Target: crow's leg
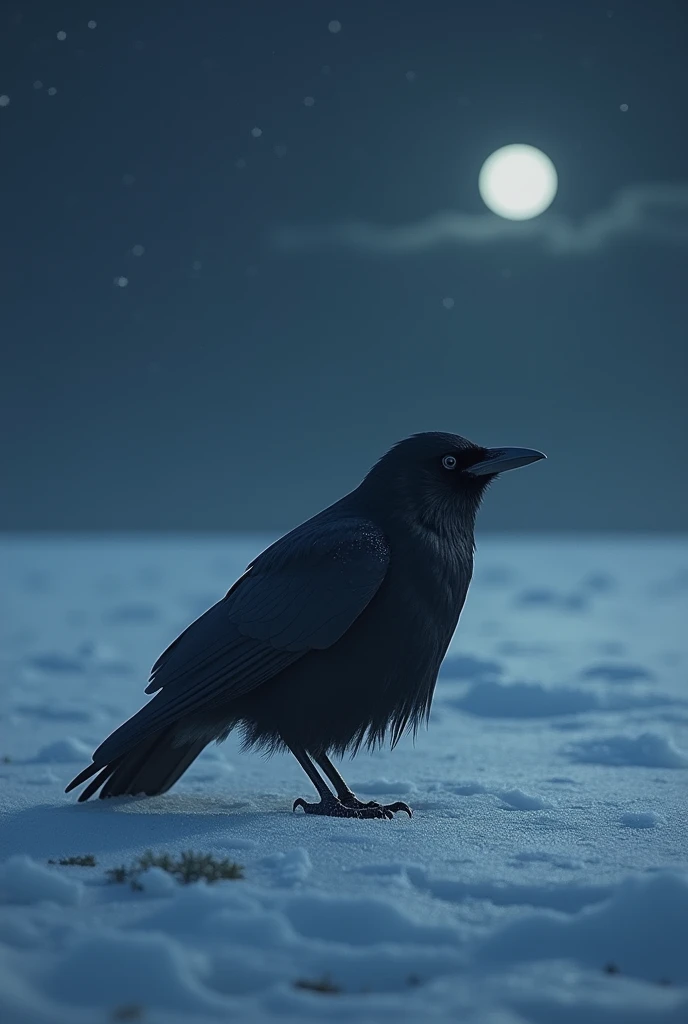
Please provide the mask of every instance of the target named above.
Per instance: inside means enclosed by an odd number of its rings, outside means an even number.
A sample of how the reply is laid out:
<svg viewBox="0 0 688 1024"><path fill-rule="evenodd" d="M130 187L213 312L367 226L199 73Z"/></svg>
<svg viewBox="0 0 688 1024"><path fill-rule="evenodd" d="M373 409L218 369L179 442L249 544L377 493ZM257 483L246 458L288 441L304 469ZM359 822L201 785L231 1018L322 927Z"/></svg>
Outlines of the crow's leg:
<svg viewBox="0 0 688 1024"><path fill-rule="evenodd" d="M351 807L361 810L367 808L379 808L392 813L404 811L411 817L412 812L406 803L399 801L386 805L382 805L375 801L361 802L350 789L343 778L329 759L324 753L312 755L314 760L334 786L339 801L347 807Z"/></svg>
<svg viewBox="0 0 688 1024"><path fill-rule="evenodd" d="M305 750L298 745L286 744L312 782L320 797L320 801L316 803L309 803L301 798L295 800L293 806L294 811L301 806L306 814L313 814L338 817L357 818L393 818L393 808L400 809L408 809L404 806L392 805L388 808L380 805L364 805L357 801L355 805L347 805L339 798L334 796L318 772ZM341 779L339 779L347 793L351 793ZM334 768L330 766L335 773L339 777Z"/></svg>

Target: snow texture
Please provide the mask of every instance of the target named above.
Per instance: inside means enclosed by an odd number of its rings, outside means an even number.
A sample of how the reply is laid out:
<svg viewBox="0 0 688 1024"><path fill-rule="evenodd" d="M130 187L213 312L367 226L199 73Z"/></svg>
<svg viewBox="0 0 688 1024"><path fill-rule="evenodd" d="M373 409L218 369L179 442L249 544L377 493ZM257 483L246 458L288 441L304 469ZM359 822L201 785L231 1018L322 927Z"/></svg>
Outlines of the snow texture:
<svg viewBox="0 0 688 1024"><path fill-rule="evenodd" d="M207 750L164 797L77 803L62 790L104 736L142 704L149 668L165 645L195 616L220 597L267 539L5 539L0 542L0 1015L1 1024L92 1024L96 1021L139 1020L149 1024L188 1024L329 1021L400 1024L459 1021L465 1024L679 1024L688 1020L688 632L688 544L679 540L483 540L478 547L476 574L459 630L443 667L428 733L341 766L350 785L364 799L407 800L416 813L389 821L318 819L290 812L295 796L311 797L310 785L293 758L241 754L236 738ZM138 872L134 884L113 882L107 872L135 862L147 850L176 857L187 850L240 862L243 879L182 885L160 866Z"/></svg>

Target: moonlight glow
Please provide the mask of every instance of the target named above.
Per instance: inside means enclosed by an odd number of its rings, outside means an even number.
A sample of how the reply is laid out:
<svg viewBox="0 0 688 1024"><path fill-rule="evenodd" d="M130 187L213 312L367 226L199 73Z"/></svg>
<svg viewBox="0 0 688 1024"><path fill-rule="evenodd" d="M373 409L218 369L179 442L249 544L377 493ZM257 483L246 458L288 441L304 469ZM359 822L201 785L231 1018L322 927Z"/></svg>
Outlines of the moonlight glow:
<svg viewBox="0 0 688 1024"><path fill-rule="evenodd" d="M514 144L503 147L490 155L482 166L479 177L479 189L482 199L490 210L506 219L523 220L538 216L548 208L556 195L558 182L556 170L551 160L541 151L528 145Z"/></svg>

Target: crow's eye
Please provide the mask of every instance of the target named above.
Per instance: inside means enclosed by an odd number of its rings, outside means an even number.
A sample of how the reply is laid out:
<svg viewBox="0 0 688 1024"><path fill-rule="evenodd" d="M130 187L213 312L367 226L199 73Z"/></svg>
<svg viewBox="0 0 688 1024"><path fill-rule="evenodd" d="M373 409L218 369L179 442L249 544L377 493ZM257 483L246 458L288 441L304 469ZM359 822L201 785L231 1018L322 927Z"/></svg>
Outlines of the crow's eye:
<svg viewBox="0 0 688 1024"><path fill-rule="evenodd" d="M453 470L456 468L457 462L456 458L452 455L445 455L442 459L442 464L445 469L449 470Z"/></svg>

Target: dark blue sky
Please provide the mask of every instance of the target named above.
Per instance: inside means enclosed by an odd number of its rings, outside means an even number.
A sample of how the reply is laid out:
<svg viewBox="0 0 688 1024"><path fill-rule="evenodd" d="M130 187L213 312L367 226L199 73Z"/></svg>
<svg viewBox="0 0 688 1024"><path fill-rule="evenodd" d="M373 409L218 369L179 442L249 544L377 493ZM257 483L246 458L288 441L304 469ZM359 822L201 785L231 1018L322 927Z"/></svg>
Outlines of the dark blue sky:
<svg viewBox="0 0 688 1024"><path fill-rule="evenodd" d="M444 210L481 214L476 177L486 155L507 142L525 142L545 150L558 168L561 190L550 213L575 223L612 205L623 188L668 183L688 191L688 8L682 3L545 3L354 0L233 0L229 3L13 3L0 16L0 136L0 317L3 492L0 529L284 528L353 487L372 460L397 438L421 429L457 430L482 443L532 445L551 455L545 467L511 475L489 496L481 524L498 529L683 529L686 505L685 414L688 240L619 233L586 254L557 254L526 238L436 247L410 255L373 255L333 246L300 252L279 252L270 240L276 228L362 221L385 226L413 223ZM670 207L662 214L668 225L687 214Z"/></svg>

